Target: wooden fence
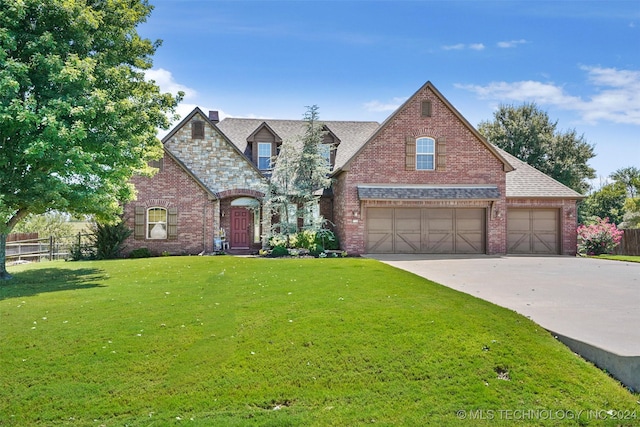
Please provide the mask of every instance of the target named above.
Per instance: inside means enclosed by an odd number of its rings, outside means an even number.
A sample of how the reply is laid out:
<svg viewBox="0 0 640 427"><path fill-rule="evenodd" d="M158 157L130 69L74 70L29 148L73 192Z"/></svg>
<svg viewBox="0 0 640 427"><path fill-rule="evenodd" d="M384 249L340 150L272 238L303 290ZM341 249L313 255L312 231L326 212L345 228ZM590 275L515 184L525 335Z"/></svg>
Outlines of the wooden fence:
<svg viewBox="0 0 640 427"><path fill-rule="evenodd" d="M614 249L614 254L619 255L631 255L640 256L640 229L625 229L622 240L618 246Z"/></svg>
<svg viewBox="0 0 640 427"><path fill-rule="evenodd" d="M6 252L6 259L9 264L18 261L33 261L65 259L71 258L72 250L80 250L84 252L90 250L90 246L87 242L88 234L79 233L76 235L68 236L56 239L52 237L40 238L37 233L16 233L7 235Z"/></svg>

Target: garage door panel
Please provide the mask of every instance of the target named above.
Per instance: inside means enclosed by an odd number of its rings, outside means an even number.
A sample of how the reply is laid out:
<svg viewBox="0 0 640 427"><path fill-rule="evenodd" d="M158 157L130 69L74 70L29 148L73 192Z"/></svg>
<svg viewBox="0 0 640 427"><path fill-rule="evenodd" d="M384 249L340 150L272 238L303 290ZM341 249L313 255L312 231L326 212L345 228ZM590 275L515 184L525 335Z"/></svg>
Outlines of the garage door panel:
<svg viewBox="0 0 640 427"><path fill-rule="evenodd" d="M393 241L391 233L379 233L372 232L368 233L367 248L367 252L372 253L393 253Z"/></svg>
<svg viewBox="0 0 640 427"><path fill-rule="evenodd" d="M510 209L507 213L507 217L508 253L521 254L559 254L559 224L558 219L559 211L556 209Z"/></svg>
<svg viewBox="0 0 640 427"><path fill-rule="evenodd" d="M393 244L392 233L391 231L393 227L393 209L385 208L374 208L367 210L367 232L366 251L372 253L393 253Z"/></svg>
<svg viewBox="0 0 640 427"><path fill-rule="evenodd" d="M367 212L367 252L376 253L485 253L485 209L467 209L385 208L369 208Z"/></svg>
<svg viewBox="0 0 640 427"><path fill-rule="evenodd" d="M426 244L424 246L424 253L454 253L454 236L452 231L448 233L429 233L425 240Z"/></svg>

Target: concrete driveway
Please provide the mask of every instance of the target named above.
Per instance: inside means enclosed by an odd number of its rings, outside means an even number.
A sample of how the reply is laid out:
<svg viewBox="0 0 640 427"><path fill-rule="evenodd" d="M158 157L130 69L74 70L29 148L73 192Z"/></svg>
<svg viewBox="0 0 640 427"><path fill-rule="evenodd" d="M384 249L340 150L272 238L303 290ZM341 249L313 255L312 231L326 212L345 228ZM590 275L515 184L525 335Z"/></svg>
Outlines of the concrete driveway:
<svg viewBox="0 0 640 427"><path fill-rule="evenodd" d="M489 256L376 255L367 256L429 279L446 286L513 310L528 317L556 335L572 349L610 372L635 390L640 390L640 263L632 263L583 258L558 256L542 257L520 256L493 257Z"/></svg>

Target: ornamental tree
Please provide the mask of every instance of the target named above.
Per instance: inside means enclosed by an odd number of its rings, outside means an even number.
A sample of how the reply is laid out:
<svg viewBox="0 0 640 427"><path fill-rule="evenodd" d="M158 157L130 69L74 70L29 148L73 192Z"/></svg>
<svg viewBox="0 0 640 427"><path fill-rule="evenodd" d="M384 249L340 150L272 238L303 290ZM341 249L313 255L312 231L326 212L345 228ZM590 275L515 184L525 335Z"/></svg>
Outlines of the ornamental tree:
<svg viewBox="0 0 640 427"><path fill-rule="evenodd" d="M610 223L608 218L596 218L595 221L587 225L581 225L577 228L578 238L578 253L589 255L598 255L611 253L622 239L623 231L618 229L615 224Z"/></svg>
<svg viewBox="0 0 640 427"><path fill-rule="evenodd" d="M308 107L304 116L305 126L305 133L295 141L284 141L280 149L271 178L269 182L264 201L265 212L263 225L265 230L270 230L262 245L266 247L269 238L274 234L282 234L288 247L290 235L297 232L297 224L298 218L303 218L309 206L319 199L318 192L331 186L332 181L329 176L330 168L326 158L322 154L321 148L325 134L324 126L319 120L318 106ZM270 223L274 217L279 219L276 223Z"/></svg>
<svg viewBox="0 0 640 427"><path fill-rule="evenodd" d="M167 113L173 113L183 94L175 96L161 92L155 82L145 80L144 71L152 66L152 57L161 42L142 39L135 28L147 19L152 9L146 0L0 0L0 278L9 277L5 267L6 235L27 215L55 210L78 214L94 214L98 220L114 220L121 211L121 204L133 198L134 190L128 183L133 174L151 174L147 161L161 157L162 147L156 136L158 128L167 129L171 123Z"/></svg>

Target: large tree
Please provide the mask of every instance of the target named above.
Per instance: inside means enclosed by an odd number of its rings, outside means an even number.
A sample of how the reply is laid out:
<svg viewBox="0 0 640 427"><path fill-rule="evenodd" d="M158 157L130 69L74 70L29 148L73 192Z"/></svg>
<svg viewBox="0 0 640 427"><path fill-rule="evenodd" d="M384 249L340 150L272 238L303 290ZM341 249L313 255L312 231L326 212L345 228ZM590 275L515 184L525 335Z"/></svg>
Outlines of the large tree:
<svg viewBox="0 0 640 427"><path fill-rule="evenodd" d="M628 198L635 198L640 190L640 170L636 167L632 166L619 169L610 174L610 178L617 182L621 183L626 187Z"/></svg>
<svg viewBox="0 0 640 427"><path fill-rule="evenodd" d="M589 188L588 180L595 178L595 170L586 163L595 156L593 146L588 143L582 135L578 135L575 130L571 130L563 132L557 130L557 122L552 122L547 113L541 110L533 103L526 103L520 106L502 105L494 114L494 121L482 121L477 128L481 134L487 138L489 142L503 149L523 161L571 188L581 193L586 192Z"/></svg>
<svg viewBox="0 0 640 427"><path fill-rule="evenodd" d="M173 112L182 95L162 94L155 82L145 80L144 71L152 66L152 57L161 42L140 38L135 27L147 19L152 9L146 0L0 0L0 277L9 277L5 267L5 246L7 234L28 214L39 214L53 209L80 214L93 214L100 219L114 219L121 209L121 203L133 198L134 192L128 181L134 173L151 173L147 162L162 155L161 142L156 138L157 128L167 129L170 123L167 114Z"/></svg>
<svg viewBox="0 0 640 427"><path fill-rule="evenodd" d="M588 223L595 218L609 218L613 224L621 224L625 211L626 190L624 184L619 182L615 182L603 186L599 189L593 192L580 203L579 207L578 218L579 222L583 224Z"/></svg>

